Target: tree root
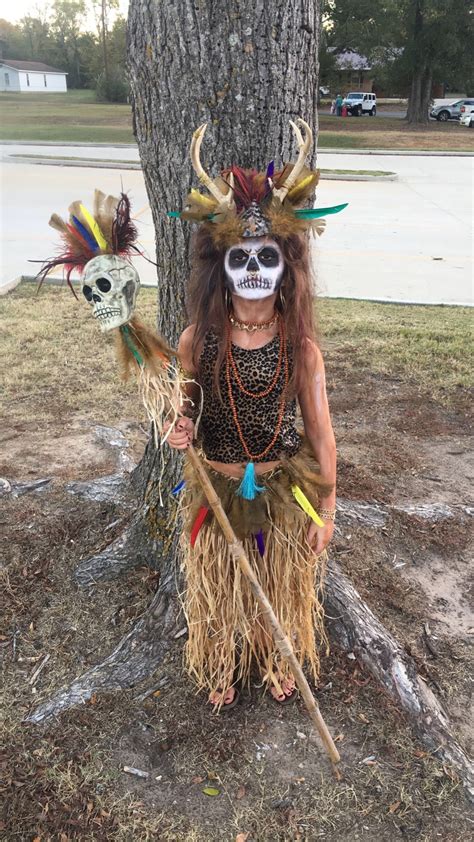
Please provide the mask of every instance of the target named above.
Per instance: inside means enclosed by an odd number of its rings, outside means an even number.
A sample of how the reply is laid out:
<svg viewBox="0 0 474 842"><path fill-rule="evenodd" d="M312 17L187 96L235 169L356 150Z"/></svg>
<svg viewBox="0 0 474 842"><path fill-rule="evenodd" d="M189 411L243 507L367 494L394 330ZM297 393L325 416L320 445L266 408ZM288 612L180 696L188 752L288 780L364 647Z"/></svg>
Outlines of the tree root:
<svg viewBox="0 0 474 842"><path fill-rule="evenodd" d="M325 606L327 625L330 636L344 651L352 652L385 690L390 698L407 716L416 734L427 748L436 756L453 767L462 779L470 798L474 800L474 770L472 762L453 734L447 714L434 694L418 673L413 659L374 615L347 578L334 563L329 563L325 592Z"/></svg>
<svg viewBox="0 0 474 842"><path fill-rule="evenodd" d="M180 627L183 623L178 604L174 580L161 584L146 613L104 661L86 672L51 698L38 706L24 719L26 723L38 724L79 704L85 704L95 692L117 690L133 687L156 670L169 650L176 644L176 636L180 636Z"/></svg>

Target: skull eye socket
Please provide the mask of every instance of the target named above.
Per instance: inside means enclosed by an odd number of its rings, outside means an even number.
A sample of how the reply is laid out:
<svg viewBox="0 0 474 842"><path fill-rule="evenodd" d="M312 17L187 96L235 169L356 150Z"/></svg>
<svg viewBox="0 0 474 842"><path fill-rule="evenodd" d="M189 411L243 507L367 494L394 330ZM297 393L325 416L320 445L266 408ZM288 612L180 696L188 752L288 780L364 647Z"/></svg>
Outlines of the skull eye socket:
<svg viewBox="0 0 474 842"><path fill-rule="evenodd" d="M96 280L96 285L99 290L100 291L104 293L110 291L111 287L111 283L108 279L104 278L100 278Z"/></svg>
<svg viewBox="0 0 474 842"><path fill-rule="evenodd" d="M84 285L82 289L82 291L87 301L92 301L92 290L90 286Z"/></svg>
<svg viewBox="0 0 474 842"><path fill-rule="evenodd" d="M270 267L275 267L279 265L280 261L280 255L278 251L274 248L270 246L265 246L258 254L258 258L262 263L264 265Z"/></svg>
<svg viewBox="0 0 474 842"><path fill-rule="evenodd" d="M249 256L243 249L238 248L232 250L229 255L229 267L234 269L239 268L247 263Z"/></svg>

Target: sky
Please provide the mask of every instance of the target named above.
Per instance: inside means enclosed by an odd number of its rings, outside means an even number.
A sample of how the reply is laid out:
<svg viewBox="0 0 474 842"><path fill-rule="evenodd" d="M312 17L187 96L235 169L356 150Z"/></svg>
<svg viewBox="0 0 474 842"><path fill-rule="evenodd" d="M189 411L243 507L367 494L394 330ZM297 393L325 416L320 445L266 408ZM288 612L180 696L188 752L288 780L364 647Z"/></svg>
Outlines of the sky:
<svg viewBox="0 0 474 842"><path fill-rule="evenodd" d="M44 10L52 5L45 0L13 0L0 0L0 17L12 23L17 23L20 19L29 14L34 16L38 9ZM95 28L95 20L92 8L92 4L86 1L86 5L91 7L86 19L86 29L91 29ZM118 12L126 17L129 0L119 0L119 5Z"/></svg>

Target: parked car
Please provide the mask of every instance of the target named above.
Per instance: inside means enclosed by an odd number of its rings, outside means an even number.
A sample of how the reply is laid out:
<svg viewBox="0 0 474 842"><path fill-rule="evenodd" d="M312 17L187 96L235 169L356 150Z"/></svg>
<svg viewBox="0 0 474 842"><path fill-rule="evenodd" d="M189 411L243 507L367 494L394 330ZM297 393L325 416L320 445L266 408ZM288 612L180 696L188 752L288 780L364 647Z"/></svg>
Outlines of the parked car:
<svg viewBox="0 0 474 842"><path fill-rule="evenodd" d="M371 116L375 116L376 112L376 95L372 93L358 92L352 92L347 94L343 102L343 106L346 106L348 114L355 116L360 116L363 114L368 114Z"/></svg>
<svg viewBox="0 0 474 842"><path fill-rule="evenodd" d="M434 118L441 122L445 122L451 119L455 119L459 120L461 115L461 109L463 106L474 105L474 99L462 99L451 102L452 103L435 106L430 110L430 117Z"/></svg>
<svg viewBox="0 0 474 842"><path fill-rule="evenodd" d="M468 105L468 104L461 106L460 124L474 129L474 100L472 105Z"/></svg>

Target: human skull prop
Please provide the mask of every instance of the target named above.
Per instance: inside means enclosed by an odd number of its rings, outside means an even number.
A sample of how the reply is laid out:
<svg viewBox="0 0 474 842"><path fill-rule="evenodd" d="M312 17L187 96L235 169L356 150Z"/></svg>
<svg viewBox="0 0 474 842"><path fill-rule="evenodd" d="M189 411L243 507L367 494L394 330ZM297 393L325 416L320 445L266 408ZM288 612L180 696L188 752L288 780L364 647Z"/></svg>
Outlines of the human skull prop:
<svg viewBox="0 0 474 842"><path fill-rule="evenodd" d="M119 327L129 321L133 313L140 282L139 275L131 263L115 255L105 254L94 258L87 263L82 278L82 292L88 302L92 305L94 318L98 319L101 330L106 331Z"/></svg>
<svg viewBox="0 0 474 842"><path fill-rule="evenodd" d="M249 300L254 300L268 297L278 291L283 275L285 266L283 254L277 242L269 237L249 238L244 239L226 251L224 264L227 286L231 293Z"/></svg>

